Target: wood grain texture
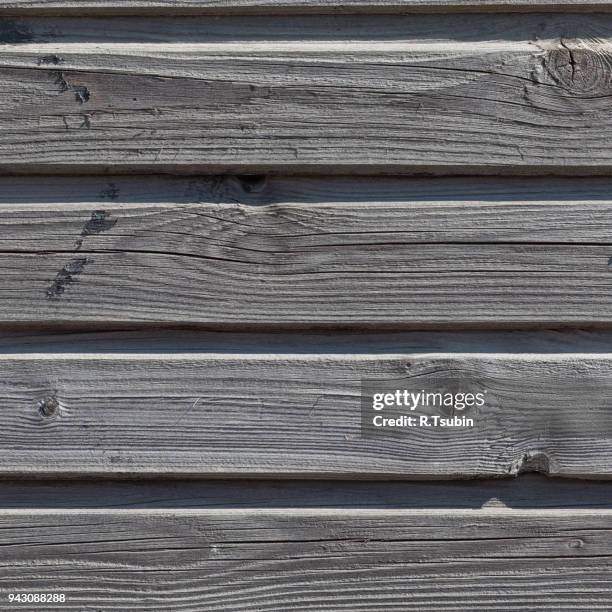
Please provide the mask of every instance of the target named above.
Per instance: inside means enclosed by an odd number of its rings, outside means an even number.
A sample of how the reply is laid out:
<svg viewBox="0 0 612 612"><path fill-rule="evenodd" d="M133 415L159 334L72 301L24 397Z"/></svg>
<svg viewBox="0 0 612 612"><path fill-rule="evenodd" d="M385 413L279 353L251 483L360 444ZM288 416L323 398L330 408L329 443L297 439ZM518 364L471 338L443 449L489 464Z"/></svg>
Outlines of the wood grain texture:
<svg viewBox="0 0 612 612"><path fill-rule="evenodd" d="M0 169L17 172L170 171L282 170L286 172L581 173L610 173L610 47L612 19L608 14L482 15L375 15L266 17L77 19L37 18L5 21L0 34Z"/></svg>
<svg viewBox="0 0 612 612"><path fill-rule="evenodd" d="M609 179L540 180L460 179L283 178L229 175L190 179L138 178L5 178L0 183L0 321L53 325L204 324L211 326L407 326L609 324L612 320L612 203Z"/></svg>
<svg viewBox="0 0 612 612"><path fill-rule="evenodd" d="M331 13L389 13L491 11L509 12L514 11L526 12L543 11L609 11L610 3L606 0L344 0L340 3L336 0L3 0L0 4L0 14L17 15L31 14L84 16L99 15L137 15L141 14L180 15L249 13L247 14L312 13L322 14Z"/></svg>
<svg viewBox="0 0 612 612"><path fill-rule="evenodd" d="M67 603L44 609L152 610L343 610L439 611L464 609L477 610L607 610L612 593L609 554L612 538L610 511L514 511L500 510L408 511L353 510L203 511L106 510L0 512L3 548L0 588L4 601L9 592L61 591L67 595Z"/></svg>
<svg viewBox="0 0 612 612"><path fill-rule="evenodd" d="M179 342L173 351L159 353L153 347L133 352L121 348L125 341L121 334L102 351L95 337L63 339L72 347L58 352L33 352L29 341L21 351L12 339L0 358L0 405L4 414L0 443L0 472L4 475L171 475L246 476L436 478L508 476L530 470L568 477L609 478L612 473L612 435L608 413L612 396L612 358L609 352L586 353L579 337L572 352L548 352L555 339L543 338L544 352L522 352L538 345L538 333L514 346L514 352L477 352L468 340L461 351L451 336L448 351L417 348L426 339L392 334L360 342L358 334L315 351L313 337L302 351L290 348L301 340L280 342L275 353L246 343L241 347L236 334L226 344L193 334L184 353ZM400 435L364 437L361 428L361 378L390 381L398 388L444 392L486 392L486 406L466 412L475 422L472 428L404 430ZM422 408L418 413L445 416L448 408ZM609 346L610 338L604 334L599 340ZM431 342L445 343L441 336Z"/></svg>

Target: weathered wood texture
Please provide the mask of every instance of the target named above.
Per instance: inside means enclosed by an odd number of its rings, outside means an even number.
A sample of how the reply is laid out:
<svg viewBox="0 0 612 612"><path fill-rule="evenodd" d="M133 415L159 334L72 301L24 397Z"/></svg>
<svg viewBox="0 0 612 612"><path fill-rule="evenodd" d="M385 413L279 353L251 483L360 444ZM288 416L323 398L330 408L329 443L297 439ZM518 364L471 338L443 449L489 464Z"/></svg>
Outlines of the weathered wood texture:
<svg viewBox="0 0 612 612"><path fill-rule="evenodd" d="M608 610L612 592L612 569L608 560L612 542L611 511L421 510L335 510L197 511L103 510L0 512L3 551L0 578L3 609L16 609L5 602L8 592L64 592L68 602L43 608L69 610L279 610L383 610L387 611L472 610Z"/></svg>
<svg viewBox="0 0 612 612"><path fill-rule="evenodd" d="M72 18L25 18L3 22L0 34L0 156L4 171L158 170L282 169L286 171L369 172L610 173L612 113L609 108L611 15L479 14L390 16L371 15L265 17L76 19Z"/></svg>
<svg viewBox="0 0 612 612"><path fill-rule="evenodd" d="M18 15L31 14L83 16L83 10L89 16L93 14L109 15L144 14L180 15L191 14L272 13L345 13L362 12L382 14L387 13L405 13L431 11L442 11L446 12L487 10L494 11L581 11L609 11L611 6L609 0L344 0L340 3L336 0L1 0L0 5L0 14Z"/></svg>
<svg viewBox="0 0 612 612"><path fill-rule="evenodd" d="M363 12L380 14L391 13L434 12L456 12L485 10L502 12L569 11L589 12L610 10L610 0L344 0L340 3L336 0L1 0L0 5L0 14L17 15L72 15L81 16L101 15L175 15L253 13L273 14L294 13L358 13Z"/></svg>
<svg viewBox="0 0 612 612"><path fill-rule="evenodd" d="M0 173L105 173L97 178L0 177L0 609L258 611L609 610L612 593L610 492L612 472L612 331L460 332L461 327L611 326L612 319L612 179L418 179L373 176L392 173L612 174L612 15L568 13L578 8L609 10L608 2L499 0L349 0L340 7L325 0L73 1L0 1ZM472 427L407 429L368 435L361 428L374 414L361 398L363 378L380 380L380 389L483 394L487 400L466 412ZM66 603L11 604L8 594L62 591ZM206 177L113 177L111 172L214 173ZM468 478L510 477L527 472L566 477L566 483L532 474L515 480L466 482ZM47 330L95 328L119 332L53 335ZM418 414L453 417L453 409L431 406ZM442 9L455 14L383 15ZM224 329L154 331L155 326ZM218 11L264 15L203 16ZM24 322L40 330L22 333Z"/></svg>
<svg viewBox="0 0 612 612"><path fill-rule="evenodd" d="M607 179L556 180L336 178L327 179L221 176L203 179L105 178L4 178L0 185L0 322L70 325L84 324L186 323L216 326L241 325L384 325L388 326L609 324L612 320L612 212L611 181Z"/></svg>
<svg viewBox="0 0 612 612"><path fill-rule="evenodd" d="M457 337L395 335L360 338L357 333L334 345L330 339L316 348L317 336L278 339L276 352L252 339L241 345L238 334L229 338L192 334L183 351L178 341L172 351L158 352L154 347L131 351L123 334L100 345L95 336L70 336L70 350L60 347L54 352L37 352L30 342L7 341L0 358L0 403L4 425L0 437L0 472L5 475L162 474L333 477L447 478L477 476L508 476L535 470L555 475L609 478L612 474L612 438L609 415L612 398L612 357L609 352L583 352L594 341L588 334L585 341L560 334L563 350L551 352L555 337L523 336L512 352L487 352L486 347L498 344L499 337L481 336L481 351L476 350L477 338L466 339L461 350ZM472 428L405 429L399 436L364 437L361 428L360 379L390 380L400 389L446 392L486 392L486 405L466 412L475 421ZM420 413L447 416L448 408L419 409ZM610 346L609 335L601 335L598 344Z"/></svg>

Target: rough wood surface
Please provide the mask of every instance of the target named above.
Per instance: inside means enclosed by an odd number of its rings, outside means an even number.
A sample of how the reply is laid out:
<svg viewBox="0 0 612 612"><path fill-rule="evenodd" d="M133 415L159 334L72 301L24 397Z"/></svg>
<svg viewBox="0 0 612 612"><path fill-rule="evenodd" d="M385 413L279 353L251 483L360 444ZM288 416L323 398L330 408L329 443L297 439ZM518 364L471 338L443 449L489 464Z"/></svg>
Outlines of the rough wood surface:
<svg viewBox="0 0 612 612"><path fill-rule="evenodd" d="M0 512L3 547L0 581L4 609L8 592L65 592L68 602L44 609L243 611L328 610L442 611L453 610L608 610L612 595L609 553L612 544L611 511L419 510L268 510L176 511L171 510L100 510Z"/></svg>
<svg viewBox="0 0 612 612"><path fill-rule="evenodd" d="M216 172L208 177L0 178L0 479L0 506L0 609L15 609L8 593L63 592L67 603L33 605L32 610L409 610L608 610L612 599L610 483L592 481L612 478L612 332L431 332L432 327L612 324L612 179L408 179L347 176L365 173L611 174L612 17L608 14L533 14L534 10L610 9L608 3L483 0L348 1L340 7L326 0L68 1L0 3L0 173ZM484 393L485 403L468 411L473 427L406 430L366 437L363 428L362 379L413 391ZM344 15L172 17L168 13L340 12ZM502 9L526 14L383 15L387 12ZM146 326L207 326L228 331L124 331ZM108 328L122 332L50 335L43 328ZM514 476L527 472L566 477L566 483L533 475L470 483L464 479ZM31 478L125 477L121 480L27 481ZM278 172L337 174L329 178L273 176ZM95 18L92 14L149 12L141 17ZM420 415L455 416L446 407L419 410ZM41 333L12 331L24 323L36 325ZM342 327L377 329L377 333L344 333ZM383 330L410 327L429 329L416 333Z"/></svg>
<svg viewBox="0 0 612 612"><path fill-rule="evenodd" d="M369 172L610 173L612 116L609 109L612 18L608 14L482 15L375 15L266 17L77 19L37 18L4 21L0 35L0 127L0 157L4 171L98 171L104 169L170 171L273 169L288 171Z"/></svg>
<svg viewBox="0 0 612 612"><path fill-rule="evenodd" d="M555 324L609 324L612 320L612 202L609 179L540 180L462 179L274 178L229 175L194 179L133 178L4 178L0 183L0 320L6 323L23 322L64 325L90 324L181 323L215 325L382 325L391 326Z"/></svg>
<svg viewBox="0 0 612 612"><path fill-rule="evenodd" d="M451 335L445 352L443 337L433 341L440 349L417 348L426 339L392 334L360 342L359 335L316 349L314 336L302 350L293 348L301 338L280 342L275 352L238 342L238 335L215 344L204 334L198 351L194 334L184 353L179 342L173 351L159 352L154 349L124 350L126 340L121 334L102 351L95 337L63 339L72 348L49 352L32 352L32 344L26 341L21 352L15 340L7 341L0 359L0 404L4 413L0 452L0 472L5 475L145 474L259 476L441 478L514 475L524 471L542 471L553 475L608 478L612 474L609 408L612 398L612 356L605 352L586 353L579 337L573 351L549 352L555 339L543 338L543 353L527 349L538 345L538 333L504 352L477 352L474 343L466 342L462 351ZM487 392L486 406L468 411L475 422L472 428L405 429L400 436L363 437L361 428L360 379L392 380L398 388L445 392ZM421 412L445 416L449 409L431 408ZM610 338L604 334L599 341L609 346Z"/></svg>
<svg viewBox="0 0 612 612"><path fill-rule="evenodd" d="M18 15L25 14L75 15L82 16L84 10L89 15L161 14L165 15L249 13L350 13L354 12L381 13L404 13L434 11L454 12L483 10L504 12L513 11L610 11L610 2L606 0L341 0L243 0L1 0L0 5L0 14Z"/></svg>

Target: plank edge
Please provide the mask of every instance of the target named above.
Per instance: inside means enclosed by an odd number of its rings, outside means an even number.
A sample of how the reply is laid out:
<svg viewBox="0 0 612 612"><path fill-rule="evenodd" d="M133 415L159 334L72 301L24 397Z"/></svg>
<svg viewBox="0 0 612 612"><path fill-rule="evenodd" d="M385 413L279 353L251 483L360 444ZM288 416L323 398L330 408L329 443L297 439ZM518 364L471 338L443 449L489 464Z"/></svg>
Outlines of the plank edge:
<svg viewBox="0 0 612 612"><path fill-rule="evenodd" d="M50 6L31 4L11 3L7 6L0 5L0 17L54 17L175 16L215 15L219 16L250 15L367 14L393 14L490 13L585 13L612 12L612 2L591 0L566 2L553 0L538 0L534 2L527 0L451 0L447 2L431 0L422 1L412 0L386 2L360 1L332 4L324 0L286 1L276 3L255 1L249 3L231 2L221 5L205 1L195 4L170 6L163 2L128 6L123 2L109 2L104 5L67 2L65 6Z"/></svg>
<svg viewBox="0 0 612 612"><path fill-rule="evenodd" d="M271 177L289 177L338 176L430 178L490 177L499 178L516 177L567 178L612 177L612 164L538 164L530 162L522 162L514 164L479 164L471 165L395 163L337 163L331 164L297 162L289 162L253 164L249 163L186 163L172 164L157 162L99 164L91 163L17 163L7 162L0 164L0 177L27 176L87 176L94 177L144 175L186 177L197 175L256 175L265 174ZM5 15L0 8L0 17Z"/></svg>

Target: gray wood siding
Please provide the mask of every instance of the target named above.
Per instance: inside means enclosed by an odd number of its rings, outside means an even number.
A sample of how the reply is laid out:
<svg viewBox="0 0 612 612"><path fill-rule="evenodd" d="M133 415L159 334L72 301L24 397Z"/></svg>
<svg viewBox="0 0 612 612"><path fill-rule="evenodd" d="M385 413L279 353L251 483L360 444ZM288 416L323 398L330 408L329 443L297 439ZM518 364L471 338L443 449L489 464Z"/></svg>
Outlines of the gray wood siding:
<svg viewBox="0 0 612 612"><path fill-rule="evenodd" d="M20 171L92 171L107 168L156 171L189 170L274 169L288 171L350 172L610 173L609 49L612 21L610 15L480 15L379 15L274 17L272 28L268 17L223 17L211 24L209 18L126 18L122 24L102 19L48 18L5 21L0 48L0 154L3 167Z"/></svg>
<svg viewBox="0 0 612 612"><path fill-rule="evenodd" d="M459 608L474 610L606 610L610 599L610 484L552 479L527 474L516 480L403 483L339 481L139 481L3 482L0 521L3 548L0 609L11 609L4 596L11 592L61 591L68 602L44 609L162 610L455 610Z"/></svg>
<svg viewBox="0 0 612 612"><path fill-rule="evenodd" d="M612 3L591 0L0 0L0 610L300 611L601 611L610 609L612 537L612 109ZM375 435L361 427L372 416L361 381L414 391L483 393L486 402L467 411L472 427L404 430ZM66 603L10 603L9 594L63 592ZM453 409L433 406L418 414L453 417Z"/></svg>
<svg viewBox="0 0 612 612"><path fill-rule="evenodd" d="M612 302L612 182L608 179L544 179L536 181L507 179L445 179L287 178L227 175L205 178L159 179L114 177L70 179L13 178L0 181L0 273L5 280L0 286L0 319L6 323L73 324L185 323L215 325L371 325L425 327L436 325L604 324L611 322Z"/></svg>
<svg viewBox="0 0 612 612"><path fill-rule="evenodd" d="M211 510L107 510L0 512L4 549L0 587L32 592L49 583L66 594L68 601L56 609L80 610L94 606L116 610L348 610L492 610L609 610L611 569L604 559L609 553L612 536L610 510L589 511L437 510L276 510Z"/></svg>
<svg viewBox="0 0 612 612"><path fill-rule="evenodd" d="M397 334L365 337L350 335L338 343L291 335L276 339L276 347L222 334L198 337L192 333L187 344L160 337L158 350L148 337L134 336L132 349L120 333L114 341L94 336L79 339L77 335L51 353L42 345L17 339L5 347L0 358L0 402L12 408L5 416L0 453L0 471L10 474L80 475L145 474L237 475L322 477L355 476L434 478L509 476L536 469L552 475L609 478L612 474L609 408L612 398L612 360L608 351L610 336L578 338L554 348L554 337L531 334L519 339L513 353L490 352L495 344L509 350L513 335L455 337ZM466 411L475 426L457 429L405 430L398 436L367 437L361 422L361 379L392 380L398 388L445 392L486 392L486 405ZM447 415L445 409L420 407L418 413ZM595 352L582 352L589 343Z"/></svg>
<svg viewBox="0 0 612 612"><path fill-rule="evenodd" d="M11 16L29 14L83 16L83 10L88 15L149 15L214 14L218 15L260 13L266 14L301 13L331 14L360 12L381 14L390 13L435 12L492 11L507 12L562 11L579 12L610 11L609 0L344 0L340 3L335 0L0 0L0 12Z"/></svg>

